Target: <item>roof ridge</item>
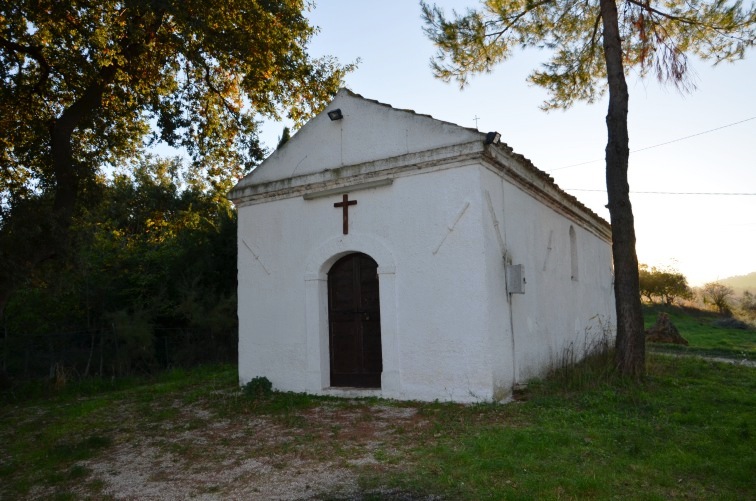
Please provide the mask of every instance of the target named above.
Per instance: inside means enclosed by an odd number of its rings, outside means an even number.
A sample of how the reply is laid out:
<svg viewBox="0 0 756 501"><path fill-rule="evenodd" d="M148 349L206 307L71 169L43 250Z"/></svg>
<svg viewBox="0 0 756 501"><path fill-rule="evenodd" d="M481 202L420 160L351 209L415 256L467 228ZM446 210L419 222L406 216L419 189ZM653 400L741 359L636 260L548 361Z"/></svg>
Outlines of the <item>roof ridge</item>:
<svg viewBox="0 0 756 501"><path fill-rule="evenodd" d="M339 91L345 91L350 95L372 103L389 108L396 111L406 112L416 116L429 118L438 122L456 127L479 134L485 135L488 132L483 132L476 128L467 127L448 121L437 118L429 114L421 113L411 109L403 108L398 108L390 104L381 102L375 99L371 99L353 91L346 87L342 87Z"/></svg>
<svg viewBox="0 0 756 501"><path fill-rule="evenodd" d="M597 217L602 220L606 221L604 218L588 207L573 195L568 193L557 184L554 178L545 171L536 166L532 161L524 155L515 151L512 147L502 140L495 146L502 149L515 160L521 163L527 168L532 169L536 175L546 182L551 185L573 203L575 203L592 215ZM344 91L353 97L398 111L406 112L421 117L426 117L441 123L454 126L463 129L485 135L487 132L482 132L476 128L468 128L455 123L436 118L429 114L423 114L411 109L398 108L386 103L371 99L353 91L347 87L342 87L338 92Z"/></svg>

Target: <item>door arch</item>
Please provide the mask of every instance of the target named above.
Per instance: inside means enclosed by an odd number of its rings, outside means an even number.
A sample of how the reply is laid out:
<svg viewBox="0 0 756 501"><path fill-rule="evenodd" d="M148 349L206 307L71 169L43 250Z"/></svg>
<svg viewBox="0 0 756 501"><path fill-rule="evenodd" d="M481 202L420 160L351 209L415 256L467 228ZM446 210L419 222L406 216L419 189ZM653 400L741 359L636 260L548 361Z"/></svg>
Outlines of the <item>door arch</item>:
<svg viewBox="0 0 756 501"><path fill-rule="evenodd" d="M330 355L330 386L335 387L381 388L382 356L378 270L377 262L365 253L351 253L341 258L333 264L328 274L329 351Z"/></svg>

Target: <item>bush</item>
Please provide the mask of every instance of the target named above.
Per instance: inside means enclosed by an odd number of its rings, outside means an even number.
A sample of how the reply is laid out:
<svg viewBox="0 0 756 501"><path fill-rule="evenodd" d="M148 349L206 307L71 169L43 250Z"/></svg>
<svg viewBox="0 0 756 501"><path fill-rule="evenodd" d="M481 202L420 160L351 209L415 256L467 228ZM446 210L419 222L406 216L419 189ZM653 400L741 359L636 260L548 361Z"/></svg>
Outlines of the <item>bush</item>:
<svg viewBox="0 0 756 501"><path fill-rule="evenodd" d="M709 303L715 306L721 314L727 315L731 315L730 303L730 298L734 295L734 291L731 287L715 282L710 282L703 286L704 303Z"/></svg>
<svg viewBox="0 0 756 501"><path fill-rule="evenodd" d="M272 393L272 384L270 380L265 377L255 377L243 386L243 391L245 395L255 400L269 397Z"/></svg>
<svg viewBox="0 0 756 501"><path fill-rule="evenodd" d="M747 323L732 317L727 317L729 318L724 318L713 321L712 325L716 327L730 328L748 330L752 327Z"/></svg>

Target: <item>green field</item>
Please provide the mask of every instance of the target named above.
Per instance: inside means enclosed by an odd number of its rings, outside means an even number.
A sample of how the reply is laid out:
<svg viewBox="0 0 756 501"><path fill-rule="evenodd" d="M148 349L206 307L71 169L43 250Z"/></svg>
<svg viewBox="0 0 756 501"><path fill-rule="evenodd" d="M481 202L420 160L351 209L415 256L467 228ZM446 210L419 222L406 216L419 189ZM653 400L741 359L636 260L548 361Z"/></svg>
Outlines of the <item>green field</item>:
<svg viewBox="0 0 756 501"><path fill-rule="evenodd" d="M685 352L718 355L734 358L746 358L750 360L756 360L756 330L749 330L717 326L716 322L726 318L711 311L655 304L651 305L646 304L643 311L646 329L654 324L660 312L666 312L681 334L689 343L689 347L661 344L649 344L651 349L672 350Z"/></svg>

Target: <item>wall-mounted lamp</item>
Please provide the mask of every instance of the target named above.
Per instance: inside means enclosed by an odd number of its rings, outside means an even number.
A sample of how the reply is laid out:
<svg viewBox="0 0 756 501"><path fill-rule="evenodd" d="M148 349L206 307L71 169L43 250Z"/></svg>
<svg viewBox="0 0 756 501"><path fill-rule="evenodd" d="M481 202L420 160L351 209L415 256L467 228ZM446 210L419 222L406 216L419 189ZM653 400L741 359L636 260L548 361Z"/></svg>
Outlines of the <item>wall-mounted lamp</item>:
<svg viewBox="0 0 756 501"><path fill-rule="evenodd" d="M329 117L331 121L341 120L343 117L343 115L340 109L336 109L327 112L328 116Z"/></svg>
<svg viewBox="0 0 756 501"><path fill-rule="evenodd" d="M486 136L485 144L499 144L501 139L501 137L500 133L493 131L492 132L488 132Z"/></svg>

